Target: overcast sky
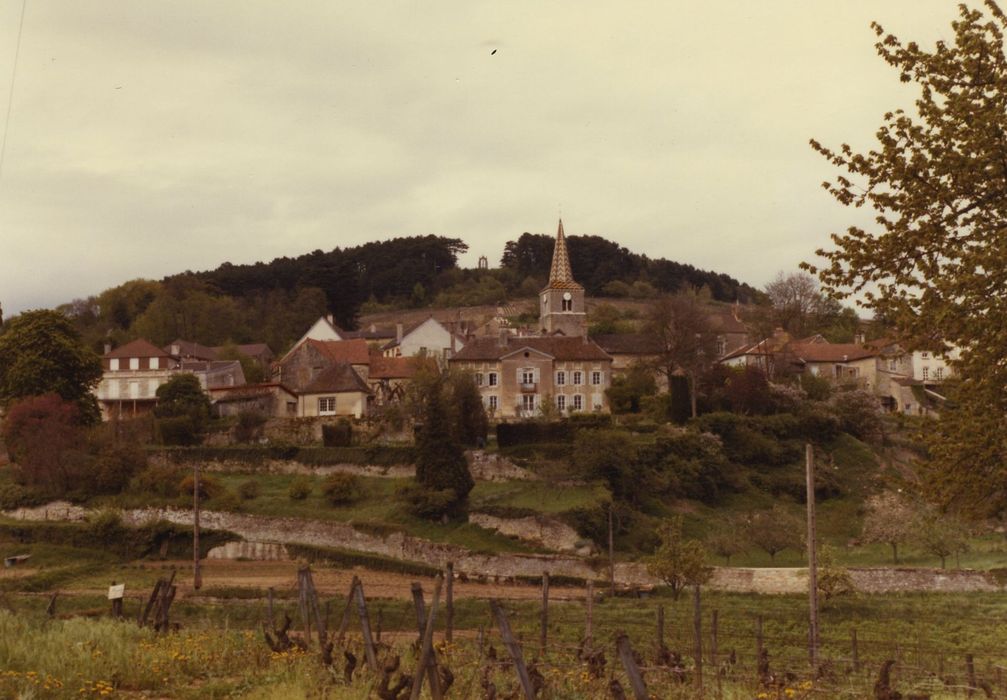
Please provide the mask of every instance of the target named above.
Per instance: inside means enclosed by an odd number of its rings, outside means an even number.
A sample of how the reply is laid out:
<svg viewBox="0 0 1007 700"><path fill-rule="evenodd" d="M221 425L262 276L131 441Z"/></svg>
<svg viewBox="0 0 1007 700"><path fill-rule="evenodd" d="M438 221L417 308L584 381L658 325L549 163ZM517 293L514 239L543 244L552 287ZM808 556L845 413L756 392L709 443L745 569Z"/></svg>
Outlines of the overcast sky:
<svg viewBox="0 0 1007 700"><path fill-rule="evenodd" d="M331 2L28 0L0 188L0 302L7 314L101 292L126 280L263 260L399 236L432 233L465 239L471 249L462 264L473 266L481 253L497 264L504 243L525 231L554 233L560 211L568 234L601 234L633 250L713 269L761 287L781 269L790 270L856 219L818 186L831 172L807 139L869 147L884 112L913 98L875 51L871 19L905 40L951 39L955 2L930 0L570 2ZM0 120L5 114L22 0L0 0Z"/></svg>

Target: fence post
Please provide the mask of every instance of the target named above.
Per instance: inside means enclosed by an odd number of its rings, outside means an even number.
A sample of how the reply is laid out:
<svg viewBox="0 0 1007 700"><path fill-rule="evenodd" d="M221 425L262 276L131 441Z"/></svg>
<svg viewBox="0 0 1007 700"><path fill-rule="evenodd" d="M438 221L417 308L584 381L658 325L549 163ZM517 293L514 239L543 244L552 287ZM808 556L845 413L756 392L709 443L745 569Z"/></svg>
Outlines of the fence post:
<svg viewBox="0 0 1007 700"><path fill-rule="evenodd" d="M663 604L659 604L657 611L657 654L659 658L663 655L666 648L665 641L665 610Z"/></svg>
<svg viewBox="0 0 1007 700"><path fill-rule="evenodd" d="M547 649L548 639L548 619L549 587L550 582L548 571L543 572L542 583L542 599L541 618L540 641L540 654L544 657Z"/></svg>
<svg viewBox="0 0 1007 700"><path fill-rule="evenodd" d="M377 671L378 667L374 642L372 638L365 597L362 584L358 581L356 588L356 598L367 662L372 671Z"/></svg>
<svg viewBox="0 0 1007 700"><path fill-rule="evenodd" d="M711 614L711 641L710 660L716 672L718 661L718 610L714 609Z"/></svg>
<svg viewBox="0 0 1007 700"><path fill-rule="evenodd" d="M695 652L694 650L695 662L696 685L698 693L701 698L703 690L703 665L702 642L701 605L700 585L694 585L693 590L693 596L694 612L693 619Z"/></svg>
<svg viewBox="0 0 1007 700"><path fill-rule="evenodd" d="M427 617L421 584L417 582L412 582L411 588L417 619L417 624L419 632L418 644L422 646L426 630L426 623ZM441 698L440 680L437 673L435 656L431 656L426 665L426 671L431 689L431 695L435 698Z"/></svg>
<svg viewBox="0 0 1007 700"><path fill-rule="evenodd" d="M436 613L439 601L443 578L439 576L435 582L432 600L425 626L423 637L422 650L416 670L410 696L411 700L418 700L422 689L423 681L423 670L427 668L427 675L431 678L432 694L436 700L440 700L439 687L432 682L436 674L436 670L430 663L433 651L432 644Z"/></svg>
<svg viewBox="0 0 1007 700"><path fill-rule="evenodd" d="M587 580L586 619L585 639L589 648L593 646L593 610L594 588L593 581Z"/></svg>
<svg viewBox="0 0 1007 700"><path fill-rule="evenodd" d="M359 578L354 576L351 582L351 586L349 590L340 623L337 639L338 643L342 643L350 621L351 612L356 590L360 583Z"/></svg>
<svg viewBox="0 0 1007 700"><path fill-rule="evenodd" d="M523 690L526 700L535 700L535 693L527 669L524 662L520 646L515 640L511 631L506 612L496 599L490 599L491 610L496 620L502 639L510 654Z"/></svg>
<svg viewBox="0 0 1007 700"><path fill-rule="evenodd" d="M267 611L269 628L271 632L275 630L274 609L274 588L269 586L267 594Z"/></svg>
<svg viewBox="0 0 1007 700"><path fill-rule="evenodd" d="M308 598L307 586L305 577L306 567L298 568L297 580L298 578L298 601L304 629L304 640L306 645L310 648L311 638L310 604Z"/></svg>
<svg viewBox="0 0 1007 700"><path fill-rule="evenodd" d="M973 655L970 653L965 654L966 670L968 687L966 696L970 698L972 697L975 690L977 688Z"/></svg>
<svg viewBox="0 0 1007 700"><path fill-rule="evenodd" d="M609 559L609 580L610 596L614 598L616 593L615 586L614 537L613 506L610 502L608 516L608 537Z"/></svg>
<svg viewBox="0 0 1007 700"><path fill-rule="evenodd" d="M453 640L453 632L454 612L453 595L454 563L449 561L446 566L446 586L445 629L445 640L450 644Z"/></svg>
<svg viewBox="0 0 1007 700"><path fill-rule="evenodd" d="M761 615L756 616L756 662L757 668L763 652L763 619Z"/></svg>
<svg viewBox="0 0 1007 700"><path fill-rule="evenodd" d="M649 700L649 695L642 676L636 664L628 637L624 632L620 632L617 637L616 643L618 655L627 675L634 693L636 700Z"/></svg>
<svg viewBox="0 0 1007 700"><path fill-rule="evenodd" d="M817 670L818 658L818 640L819 636L817 582L815 495L814 451L811 444L807 442L805 451L806 463L806 495L807 517L807 548L809 580L809 661L812 668Z"/></svg>
<svg viewBox="0 0 1007 700"><path fill-rule="evenodd" d="M857 629L854 627L851 631L851 654L853 671L859 671L860 667L857 633Z"/></svg>

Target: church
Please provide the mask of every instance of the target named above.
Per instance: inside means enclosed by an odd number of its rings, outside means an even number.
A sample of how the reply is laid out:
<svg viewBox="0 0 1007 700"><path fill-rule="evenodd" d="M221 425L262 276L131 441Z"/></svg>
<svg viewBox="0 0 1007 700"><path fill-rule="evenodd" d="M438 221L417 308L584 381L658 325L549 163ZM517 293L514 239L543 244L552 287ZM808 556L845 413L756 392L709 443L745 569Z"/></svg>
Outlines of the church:
<svg viewBox="0 0 1007 700"><path fill-rule="evenodd" d="M560 220L553 253L548 283L539 295L539 331L537 335L514 336L502 331L498 337L483 337L470 340L450 361L451 366L471 372L480 390L486 411L494 418L529 418L551 411L564 415L579 412L609 412L606 390L612 383L612 357L588 337L584 287L573 279L562 221Z"/></svg>

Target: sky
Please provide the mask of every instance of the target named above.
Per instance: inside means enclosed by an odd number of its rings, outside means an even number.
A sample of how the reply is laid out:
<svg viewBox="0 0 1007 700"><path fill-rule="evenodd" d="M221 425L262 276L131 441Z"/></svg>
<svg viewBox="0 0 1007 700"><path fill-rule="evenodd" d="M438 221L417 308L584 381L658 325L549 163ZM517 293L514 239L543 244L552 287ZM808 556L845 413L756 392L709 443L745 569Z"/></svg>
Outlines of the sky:
<svg viewBox="0 0 1007 700"><path fill-rule="evenodd" d="M497 265L504 244L526 231L553 234L561 214L567 235L600 234L638 252L728 274L759 287L828 245L830 233L864 221L867 214L838 206L820 186L833 172L807 141L868 148L886 110L911 105L914 94L876 54L872 19L906 41L950 40L957 4L946 0L773 0L614 2L507 1L382 2L180 0L138 3L107 0L27 0L0 182L0 302L6 315L86 297L128 280L296 255L395 237L430 233L463 239L470 247L461 264L473 267L481 254ZM22 0L0 0L0 120L8 105Z"/></svg>

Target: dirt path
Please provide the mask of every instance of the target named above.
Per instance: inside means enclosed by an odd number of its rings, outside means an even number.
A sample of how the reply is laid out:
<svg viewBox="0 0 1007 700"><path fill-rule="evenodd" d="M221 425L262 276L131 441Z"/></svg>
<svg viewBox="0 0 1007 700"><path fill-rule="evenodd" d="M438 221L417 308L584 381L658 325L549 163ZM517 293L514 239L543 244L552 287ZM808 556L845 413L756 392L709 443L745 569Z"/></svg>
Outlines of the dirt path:
<svg viewBox="0 0 1007 700"><path fill-rule="evenodd" d="M230 587L265 589L272 587L278 592L296 591L297 562L289 561L260 562L223 560L206 560L202 566L203 593L212 593L212 589ZM420 581L428 592L433 586L433 578L355 568L351 570L316 567L313 571L313 581L320 594L347 594L353 575L360 577L368 598L411 599L410 584L414 581ZM517 600L541 598L541 588L527 584L485 584L455 580L453 592L456 599L468 598L481 599L495 598ZM550 600L579 600L584 598L583 590L575 588L550 587ZM191 566L191 562L136 562L145 568L161 570L174 564L186 567ZM178 580L182 597L192 595L191 577L180 574Z"/></svg>

